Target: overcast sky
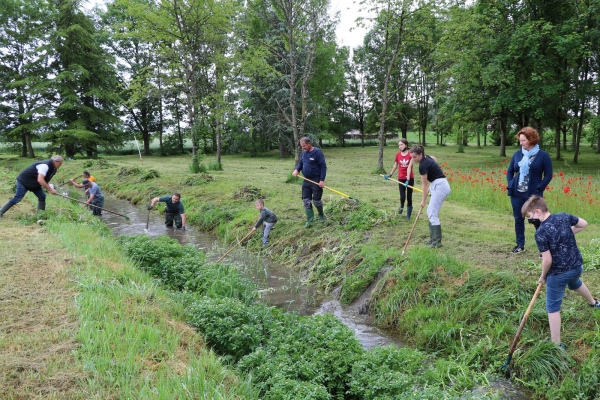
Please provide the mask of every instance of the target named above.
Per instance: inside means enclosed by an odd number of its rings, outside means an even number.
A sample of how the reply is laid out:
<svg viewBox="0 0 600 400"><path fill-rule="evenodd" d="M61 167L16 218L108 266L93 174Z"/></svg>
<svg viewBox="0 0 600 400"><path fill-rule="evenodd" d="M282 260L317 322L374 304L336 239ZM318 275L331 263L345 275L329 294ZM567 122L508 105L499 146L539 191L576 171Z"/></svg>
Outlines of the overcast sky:
<svg viewBox="0 0 600 400"><path fill-rule="evenodd" d="M360 10L359 0L331 0L331 14L335 13L336 11L340 11L340 22L338 25L336 33L337 40L340 45L348 46L352 49L358 46L362 45L363 38L367 31L366 29L356 26L355 21L358 16L366 16L365 12ZM97 5L103 5L106 0L84 0L82 4L84 8L90 10Z"/></svg>
<svg viewBox="0 0 600 400"><path fill-rule="evenodd" d="M337 28L336 33L337 40L340 45L348 46L352 49L358 46L362 45L364 36L368 29L357 27L355 21L358 16L366 17L367 13L359 8L361 8L357 0L331 0L332 14L336 11L340 11L340 21Z"/></svg>

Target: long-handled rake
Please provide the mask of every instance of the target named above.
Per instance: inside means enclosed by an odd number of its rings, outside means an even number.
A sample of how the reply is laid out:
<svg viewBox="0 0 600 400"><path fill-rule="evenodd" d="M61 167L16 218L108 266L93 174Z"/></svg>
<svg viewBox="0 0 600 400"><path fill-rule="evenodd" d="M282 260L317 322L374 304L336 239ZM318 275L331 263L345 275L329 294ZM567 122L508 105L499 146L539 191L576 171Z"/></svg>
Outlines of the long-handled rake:
<svg viewBox="0 0 600 400"><path fill-rule="evenodd" d="M506 374L510 375L509 365L513 354L519 341L520 335L531 311L540 291L543 283L539 282L535 292L525 313L518 328L517 332L513 340L509 353L505 362L500 369Z"/></svg>
<svg viewBox="0 0 600 400"><path fill-rule="evenodd" d="M226 256L239 245L255 231L251 231L235 245L231 248L216 261L217 263L223 259Z"/></svg>
<svg viewBox="0 0 600 400"><path fill-rule="evenodd" d="M405 185L404 183L392 178L388 178L388 180L390 180L394 182L398 183L417 191L422 193L423 191L422 189L409 185ZM384 177L384 175L382 174L379 175L382 177Z"/></svg>
<svg viewBox="0 0 600 400"><path fill-rule="evenodd" d="M353 200L358 203L360 201L359 200L348 195L339 191L333 189L327 186L322 186L325 188L333 192L349 199ZM297 176L305 180L314 184L318 185L318 183L316 182L299 175Z"/></svg>
<svg viewBox="0 0 600 400"><path fill-rule="evenodd" d="M421 206L413 223L412 227L410 231L406 242L402 252L401 254L402 256L405 252L407 248L418 220L423 208L423 206Z"/></svg>
<svg viewBox="0 0 600 400"><path fill-rule="evenodd" d="M65 182L64 182L56 187L61 187L66 184L67 184L68 182L69 184L71 179L75 179L81 176L82 175L78 175L74 177Z"/></svg>
<svg viewBox="0 0 600 400"><path fill-rule="evenodd" d="M61 195L61 197L86 205L97 208L99 209L107 212L113 214L123 217L129 221L130 219L128 216L121 214L115 212L98 206L91 204L89 204L86 202L70 197L66 195Z"/></svg>

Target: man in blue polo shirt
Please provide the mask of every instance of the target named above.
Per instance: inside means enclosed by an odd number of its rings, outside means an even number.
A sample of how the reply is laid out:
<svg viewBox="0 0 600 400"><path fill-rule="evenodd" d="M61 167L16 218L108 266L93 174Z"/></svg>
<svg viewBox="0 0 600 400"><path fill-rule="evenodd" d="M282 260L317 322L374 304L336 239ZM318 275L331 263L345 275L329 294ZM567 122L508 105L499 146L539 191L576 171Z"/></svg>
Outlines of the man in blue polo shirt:
<svg viewBox="0 0 600 400"><path fill-rule="evenodd" d="M157 197L152 199L151 203L148 207L148 210L151 210L157 202L166 202L165 211L165 223L167 227L173 227L174 221L177 228L185 230L186 222L186 216L183 205L180 200L181 196L179 193L175 193L171 196L167 196Z"/></svg>
<svg viewBox="0 0 600 400"><path fill-rule="evenodd" d="M319 221L324 221L323 204L321 200L323 192L324 183L326 175L326 163L324 155L319 148L314 147L308 137L303 137L300 141L300 145L303 150L298 164L292 174L294 177L298 177L299 171L303 173L304 177L318 183L317 184L304 180L302 186L302 198L305 209L307 220L305 227L310 227L314 221L314 213L311 202L312 201L317 209Z"/></svg>

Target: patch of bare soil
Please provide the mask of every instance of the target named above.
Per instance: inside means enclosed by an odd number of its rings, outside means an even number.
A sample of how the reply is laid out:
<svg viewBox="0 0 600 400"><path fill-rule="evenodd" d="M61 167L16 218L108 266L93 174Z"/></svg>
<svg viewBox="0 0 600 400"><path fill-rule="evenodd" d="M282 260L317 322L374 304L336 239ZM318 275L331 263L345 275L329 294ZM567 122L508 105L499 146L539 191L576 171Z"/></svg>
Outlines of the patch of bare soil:
<svg viewBox="0 0 600 400"><path fill-rule="evenodd" d="M43 228L37 225L23 226L16 219L15 212L9 211L0 221L0 398L25 399L42 398L47 399L84 398L78 382L86 378L73 354L78 345L75 336L78 328L74 307L75 288L68 281L67 271L72 261L68 253L61 248L50 235L44 233Z"/></svg>

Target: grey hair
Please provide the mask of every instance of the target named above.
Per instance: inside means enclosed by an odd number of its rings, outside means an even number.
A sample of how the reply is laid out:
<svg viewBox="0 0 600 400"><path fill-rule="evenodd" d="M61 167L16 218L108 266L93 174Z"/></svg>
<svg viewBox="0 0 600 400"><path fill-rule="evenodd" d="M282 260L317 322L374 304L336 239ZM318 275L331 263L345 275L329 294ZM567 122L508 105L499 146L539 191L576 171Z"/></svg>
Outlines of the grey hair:
<svg viewBox="0 0 600 400"><path fill-rule="evenodd" d="M58 155L55 155L51 157L51 160L54 161L59 162L63 162L64 160L62 156Z"/></svg>

